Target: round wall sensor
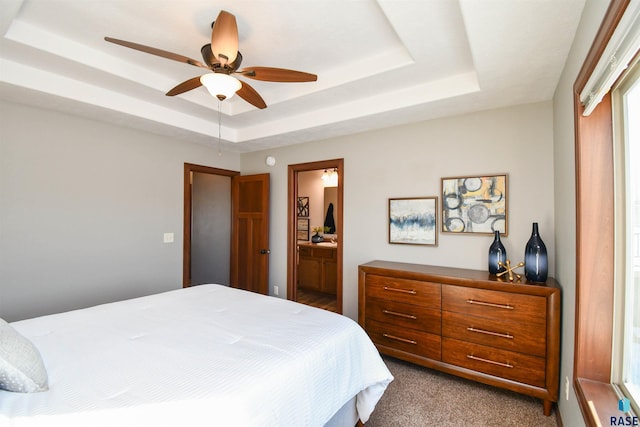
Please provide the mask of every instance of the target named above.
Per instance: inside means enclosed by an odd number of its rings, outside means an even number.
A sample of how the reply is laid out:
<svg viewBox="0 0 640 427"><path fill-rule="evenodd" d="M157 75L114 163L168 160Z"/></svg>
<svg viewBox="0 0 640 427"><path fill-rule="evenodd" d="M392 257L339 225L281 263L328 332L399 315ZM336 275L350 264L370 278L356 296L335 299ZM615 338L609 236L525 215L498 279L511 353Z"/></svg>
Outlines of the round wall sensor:
<svg viewBox="0 0 640 427"><path fill-rule="evenodd" d="M270 166L274 166L276 162L276 161L275 157L271 156L267 156L265 160L266 165Z"/></svg>

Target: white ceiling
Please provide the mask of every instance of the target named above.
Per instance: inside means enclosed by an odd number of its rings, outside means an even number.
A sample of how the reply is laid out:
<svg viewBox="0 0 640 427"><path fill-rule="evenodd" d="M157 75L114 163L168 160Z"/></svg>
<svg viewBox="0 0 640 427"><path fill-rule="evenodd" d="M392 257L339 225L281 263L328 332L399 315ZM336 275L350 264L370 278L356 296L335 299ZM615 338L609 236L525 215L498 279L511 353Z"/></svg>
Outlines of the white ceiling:
<svg viewBox="0 0 640 427"><path fill-rule="evenodd" d="M200 46L210 42L210 25L222 8L237 17L242 66L263 66L293 69L318 74L317 83L276 83L247 80L261 95L269 107L260 111L236 96L223 102L221 134L227 151L245 152L281 146L462 113L552 99L586 0L0 0L0 98L64 111L202 143L216 144L218 136L218 102L202 87L173 98L163 95L181 81L204 74L206 70L105 42L105 35L177 53L201 61Z"/></svg>

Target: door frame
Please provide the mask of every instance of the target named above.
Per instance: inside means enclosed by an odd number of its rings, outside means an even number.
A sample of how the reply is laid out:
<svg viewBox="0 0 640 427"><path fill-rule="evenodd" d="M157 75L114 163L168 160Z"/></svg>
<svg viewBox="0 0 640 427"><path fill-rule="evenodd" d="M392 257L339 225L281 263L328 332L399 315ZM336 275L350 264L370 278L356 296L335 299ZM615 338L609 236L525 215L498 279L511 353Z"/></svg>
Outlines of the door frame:
<svg viewBox="0 0 640 427"><path fill-rule="evenodd" d="M184 163L183 219L183 288L191 286L191 242L192 220L192 172L232 177L240 175L240 172L199 165L188 163ZM233 212L229 212L230 218Z"/></svg>
<svg viewBox="0 0 640 427"><path fill-rule="evenodd" d="M337 196L338 200L338 210L334 212L339 229L337 245L337 290L336 294L337 306L337 312L341 314L343 306L343 252L344 230L343 212L344 206L344 158L319 161L288 165L288 171L287 248L287 299L297 301L297 224L296 220L297 214L298 172L337 168L338 178Z"/></svg>

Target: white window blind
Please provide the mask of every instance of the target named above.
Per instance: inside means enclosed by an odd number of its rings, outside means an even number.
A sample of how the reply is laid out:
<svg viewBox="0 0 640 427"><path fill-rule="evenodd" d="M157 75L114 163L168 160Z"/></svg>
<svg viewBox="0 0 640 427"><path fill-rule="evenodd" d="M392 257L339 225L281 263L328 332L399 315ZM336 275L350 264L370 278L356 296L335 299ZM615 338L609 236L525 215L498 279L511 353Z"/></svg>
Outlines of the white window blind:
<svg viewBox="0 0 640 427"><path fill-rule="evenodd" d="M640 49L640 0L631 0L625 12L598 62L580 95L580 100L584 107L583 115L588 117L609 91L614 83L626 68Z"/></svg>

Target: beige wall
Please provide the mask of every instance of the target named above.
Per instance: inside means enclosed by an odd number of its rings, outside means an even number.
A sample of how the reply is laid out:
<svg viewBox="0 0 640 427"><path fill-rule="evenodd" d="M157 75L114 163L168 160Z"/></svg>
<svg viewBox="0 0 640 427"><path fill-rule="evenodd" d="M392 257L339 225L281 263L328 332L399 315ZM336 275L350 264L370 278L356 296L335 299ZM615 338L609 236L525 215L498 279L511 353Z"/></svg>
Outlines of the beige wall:
<svg viewBox="0 0 640 427"><path fill-rule="evenodd" d="M286 289L286 248L287 164L344 157L345 161L344 252L344 313L357 318L357 265L373 259L380 259L484 269L491 237L441 234L438 247L395 245L388 244L387 209L389 197L438 196L441 177L494 173L509 174L509 236L502 239L511 259L520 260L534 220L538 222L553 261L552 103L547 102L424 122L405 126L238 156L230 154L218 157L215 149L73 116L9 103L1 103L3 135L1 148L2 232L0 247L2 270L0 313L12 320L180 287L182 264L182 164L188 162L238 170L244 173L271 172L271 241L270 290L274 284ZM175 232L175 244L162 244L163 232ZM265 155L273 154L279 160L273 169L264 164Z"/></svg>
<svg viewBox="0 0 640 427"><path fill-rule="evenodd" d="M228 154L218 158L216 149L65 114L0 101L0 316L10 321L178 288L182 283L183 165L187 162L239 170L239 156ZM164 232L173 232L176 240L171 244L163 244Z"/></svg>
<svg viewBox="0 0 640 427"><path fill-rule="evenodd" d="M245 173L271 172L271 242L270 289L278 284L282 298L286 287L287 165L336 158L344 158L344 232L339 233L344 242L344 314L357 319L357 266L374 259L379 259L479 269L486 269L488 248L492 241L492 236L439 234L439 247L388 244L388 199L394 197L439 196L441 177L505 173L509 175L509 235L503 239L509 258L515 261L523 260L524 247L530 235L532 222L538 222L551 259L550 273L554 271L554 240L552 108L551 101L430 121L327 140L242 155L241 170ZM276 166L269 168L263 161L268 154L277 158Z"/></svg>

